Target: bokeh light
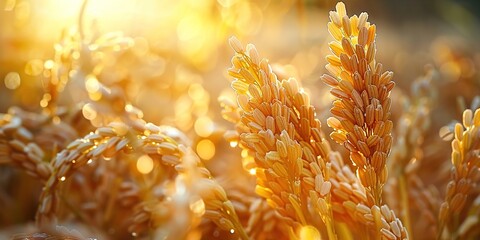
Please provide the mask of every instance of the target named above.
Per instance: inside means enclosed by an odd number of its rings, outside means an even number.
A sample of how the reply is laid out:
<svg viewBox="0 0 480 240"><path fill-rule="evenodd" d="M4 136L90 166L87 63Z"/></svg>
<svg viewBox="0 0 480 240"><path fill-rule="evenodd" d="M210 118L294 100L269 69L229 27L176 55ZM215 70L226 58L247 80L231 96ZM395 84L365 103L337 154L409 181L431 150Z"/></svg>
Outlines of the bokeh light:
<svg viewBox="0 0 480 240"><path fill-rule="evenodd" d="M149 174L153 169L154 168L154 164L152 158L147 155L143 155L138 158L136 165L138 171L143 174Z"/></svg>
<svg viewBox="0 0 480 240"><path fill-rule="evenodd" d="M5 87L6 87L11 90L15 90L16 89L20 86L21 82L21 80L20 75L16 72L10 72L5 76L4 81Z"/></svg>
<svg viewBox="0 0 480 240"><path fill-rule="evenodd" d="M311 226L304 226L300 228L300 240L320 240L322 239L319 232L315 227Z"/></svg>
<svg viewBox="0 0 480 240"><path fill-rule="evenodd" d="M190 208L194 214L195 214L199 217L201 217L204 213L205 215L205 204L203 200L201 199L197 199L199 200L194 201L190 204Z"/></svg>
<svg viewBox="0 0 480 240"><path fill-rule="evenodd" d="M93 104L89 103L85 104L84 104L82 108L82 113L85 118L89 120L94 120L97 116L97 112L94 107Z"/></svg>
<svg viewBox="0 0 480 240"><path fill-rule="evenodd" d="M211 140L207 139L202 139L197 143L196 150L198 154L202 159L206 160L210 160L215 154L216 149L215 145Z"/></svg>
<svg viewBox="0 0 480 240"><path fill-rule="evenodd" d="M213 133L214 129L214 123L209 117L203 116L205 117L200 117L196 120L194 125L195 131L200 137L208 137Z"/></svg>

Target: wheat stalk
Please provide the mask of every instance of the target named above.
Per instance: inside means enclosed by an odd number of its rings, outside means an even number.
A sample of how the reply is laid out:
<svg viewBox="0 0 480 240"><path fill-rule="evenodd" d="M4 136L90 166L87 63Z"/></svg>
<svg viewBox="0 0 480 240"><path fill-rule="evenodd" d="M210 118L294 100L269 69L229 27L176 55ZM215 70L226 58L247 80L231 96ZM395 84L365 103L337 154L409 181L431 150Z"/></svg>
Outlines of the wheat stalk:
<svg viewBox="0 0 480 240"><path fill-rule="evenodd" d="M328 155L330 151L330 146L324 139L319 120L315 118L314 108L310 103L309 97L301 88L294 78L280 81L272 71L266 60L261 58L253 45L248 45L246 51L236 38L230 38L230 44L237 54L232 59L233 66L228 72L235 79L232 83L232 88L236 91L238 104L241 109L241 124L236 127L241 128L240 137L243 146L255 153L257 184L256 192L261 196L295 228L309 224L319 226L311 216L308 203L313 202L313 211L319 216L326 226L329 238L336 238L334 231L332 213L330 207L330 191Z"/></svg>
<svg viewBox="0 0 480 240"><path fill-rule="evenodd" d="M246 231L248 232L251 239L270 239L270 234L275 233L281 239L286 239L288 235L288 227L285 223L277 214L273 208L268 205L268 203L261 198L257 198L252 201L249 210L250 214L247 225Z"/></svg>
<svg viewBox="0 0 480 240"><path fill-rule="evenodd" d="M431 124L431 111L433 107L436 89L431 86L435 72L432 67L427 67L425 75L413 82L411 89L411 97L405 99L403 103L404 111L398 121L395 133L396 140L392 149L391 159L388 164L389 170L392 174L390 183L397 184L395 191L400 196L401 217L409 231L413 231L411 221L409 191L411 178L418 174L418 169L421 163L422 153L422 145L426 134ZM396 198L390 202L396 202ZM416 182L421 180L417 177ZM394 181L398 179L398 184Z"/></svg>
<svg viewBox="0 0 480 240"><path fill-rule="evenodd" d="M474 196L475 189L477 188L477 184L480 180L480 174L479 170L480 162L480 109L473 111L468 109L463 112L463 124L458 122L455 126L455 138L452 142L452 162L451 181L447 184L445 200L441 205L439 213L439 224L438 239L458 239L459 232L460 217L469 197Z"/></svg>
<svg viewBox="0 0 480 240"><path fill-rule="evenodd" d="M0 163L10 163L25 170L28 174L38 178L45 182L53 172L51 167L46 159L56 151L63 148L65 143L76 137L76 132L69 126L65 123L61 122L52 121L52 118L42 114L27 112L15 107L9 109L7 114L0 114Z"/></svg>
<svg viewBox="0 0 480 240"><path fill-rule="evenodd" d="M45 92L40 103L45 113L54 117L57 112L59 98L61 93L70 79L70 73L75 67L74 53L78 53L80 46L77 32L72 30L65 30L63 33L60 43L56 44L54 48L55 53L53 60L48 60L45 65L44 77L46 75L44 88Z"/></svg>
<svg viewBox="0 0 480 240"><path fill-rule="evenodd" d="M41 225L46 225L57 222L56 216L59 206L59 192L62 182L66 181L76 170L87 164L107 158L118 157L122 158L122 154L135 154L135 149L139 150L161 164L172 167L178 171L182 170L182 160L184 153L175 139L162 132L162 128L149 123L145 123L141 118L127 124L114 122L105 127L101 127L83 138L75 140L69 145L52 160L53 173L47 182L40 198L40 206L37 213L37 222ZM204 186L204 191L200 193L204 200L206 209L205 217L210 218L218 224L221 228L226 229L232 233L238 233L244 240L246 236L231 203L227 198L223 189L212 178L210 172L205 168L201 167L197 170L203 175L199 180ZM136 219L141 222L146 221L142 216Z"/></svg>
<svg viewBox="0 0 480 240"><path fill-rule="evenodd" d="M480 196L477 195L468 211L468 214L459 226L458 229L458 237L461 239L473 239L478 238L479 234L480 236L480 231L477 227L480 221L479 217L480 215Z"/></svg>
<svg viewBox="0 0 480 240"><path fill-rule="evenodd" d="M409 176L409 183L408 200L413 202L413 206L409 205L413 213L419 213L419 218L411 217L416 220L414 226L422 231L422 235L431 239L436 237L438 229L437 222L438 211L440 207L441 201L440 195L436 187L432 186L425 186L425 185L419 176L415 174L416 175ZM408 230L413 235L415 228Z"/></svg>
<svg viewBox="0 0 480 240"><path fill-rule="evenodd" d="M382 72L382 64L375 62L376 46L375 42L376 26L367 22L368 14L362 13L358 18L355 14L351 19L346 14L345 5L341 2L336 5L337 11L331 11L328 26L328 30L335 40L329 44L331 50L334 55L328 55L326 68L331 75L326 74L322 76L323 81L332 87L331 94L337 98L334 102L331 111L334 117L328 119L327 124L335 130L331 135L332 139L350 151L350 158L357 167L357 173L367 191L368 205L381 205L381 198L382 188L387 178L387 171L386 162L392 143L391 133L393 125L389 119L391 102L389 94L395 84L391 81L393 72Z"/></svg>
<svg viewBox="0 0 480 240"><path fill-rule="evenodd" d="M343 163L337 153L331 151L328 143L322 139L323 133L319 130L320 124L318 119L302 118L302 114L308 106L308 98L294 79L279 81L273 73L264 59L260 60L259 56L253 45L248 45L247 50L234 38L229 41L237 55L232 59L233 67L228 71L235 79L232 83L232 88L236 91L239 108L226 99L221 99L224 107L224 118L236 123L235 127L237 134L227 131L226 138L237 142L240 136L240 145L249 151L249 155L255 152L256 171L258 179L257 193L266 198L268 203L281 214L289 224L306 226L310 221L309 214L302 211L301 207L305 202L300 203L292 202L292 196L301 196L305 191L295 191L295 186L290 179L303 179L309 195L307 198L327 226L333 223L333 219L329 212L331 203L334 213L340 214L341 218L353 220L358 223L365 223L362 218L347 214L347 207L353 203L363 206L369 203L362 185ZM399 238L406 237L406 230L398 219L392 214L387 216L379 215L385 222L395 222L394 227L382 226L379 221L366 224L375 226L374 232L382 233L388 237L395 236ZM284 146L300 152L291 158L285 150ZM292 159L304 157L303 163L293 164ZM317 186L328 186L328 191L322 193L323 189ZM302 104L296 103L297 99L305 100ZM328 237L335 237L332 230ZM330 200L330 189L334 198ZM289 124L283 119L291 119ZM315 186L314 191L307 186ZM311 121L318 124L310 126ZM318 163L319 158L324 161ZM290 208L294 212L287 212ZM314 143L318 141L321 145Z"/></svg>
<svg viewBox="0 0 480 240"><path fill-rule="evenodd" d="M43 150L34 142L32 133L22 126L22 120L15 115L3 114L0 117L0 163L10 163L23 169L30 175L46 181L49 177L51 173L51 168L48 163L43 161L45 154Z"/></svg>

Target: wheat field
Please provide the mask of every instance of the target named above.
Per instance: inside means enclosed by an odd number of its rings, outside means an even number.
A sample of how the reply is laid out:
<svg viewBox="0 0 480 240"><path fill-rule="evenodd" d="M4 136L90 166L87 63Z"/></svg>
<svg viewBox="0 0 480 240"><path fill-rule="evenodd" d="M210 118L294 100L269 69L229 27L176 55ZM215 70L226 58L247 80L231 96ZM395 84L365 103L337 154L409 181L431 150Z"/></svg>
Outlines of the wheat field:
<svg viewBox="0 0 480 240"><path fill-rule="evenodd" d="M130 1L56 1L0 0L0 77L3 81L0 90L0 239L183 239L336 240L373 239L480 239L480 49L474 45L480 32L476 27L480 20L475 2L444 1L435 5L405 1L411 8L381 1L248 1L232 0ZM406 16L391 15L397 10Z"/></svg>

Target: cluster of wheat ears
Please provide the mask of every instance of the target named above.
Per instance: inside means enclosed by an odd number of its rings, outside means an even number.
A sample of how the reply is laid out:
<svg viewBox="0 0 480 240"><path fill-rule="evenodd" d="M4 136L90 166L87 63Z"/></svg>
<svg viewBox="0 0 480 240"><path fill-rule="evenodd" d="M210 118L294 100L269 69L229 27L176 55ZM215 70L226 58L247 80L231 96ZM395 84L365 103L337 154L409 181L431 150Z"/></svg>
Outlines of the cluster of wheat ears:
<svg viewBox="0 0 480 240"><path fill-rule="evenodd" d="M451 128L454 137L451 143L451 176L441 191L422 182L420 167L421 157L415 154L422 146L422 137L430 126L428 85L432 77L431 71L416 84L427 86L427 91L420 91L413 95L396 126L391 122L392 104L391 92L395 85L393 74L376 61L376 25L369 23L367 13L348 17L344 3L338 3L335 11L331 11L328 31L334 39L329 45L332 54L327 56L326 74L321 77L334 99L326 124L333 130L328 138L311 102L317 100L310 97L296 78L279 79L266 59L261 57L252 43L244 47L234 36L228 41L235 52L228 70L236 99L221 98L222 116L235 126L224 132L225 139L240 149L244 170L255 178L256 182L243 181L226 187L220 184L190 146L191 142L185 134L173 127L156 125L143 120L141 110L131 105L122 92L105 86L98 81L84 81L89 95L87 112L82 115L75 110L65 109L58 100L63 88L70 80L69 72L96 50L108 48L112 41L121 46L122 39L83 42L79 45L69 44L82 37L82 32L75 34L56 47L55 63L49 70L41 112L30 112L14 107L0 117L0 162L21 169L38 180L42 186L35 218L37 226L12 235L12 239L75 239L90 238L125 239L132 238L151 239L443 239L478 239L480 219L480 109L464 110L462 122ZM93 128L86 116L89 109L96 109L95 114L102 115L102 125ZM139 161L151 162L154 170L147 174L139 173L134 165ZM95 72L95 64L82 64L83 72ZM73 59L72 53L81 53Z"/></svg>

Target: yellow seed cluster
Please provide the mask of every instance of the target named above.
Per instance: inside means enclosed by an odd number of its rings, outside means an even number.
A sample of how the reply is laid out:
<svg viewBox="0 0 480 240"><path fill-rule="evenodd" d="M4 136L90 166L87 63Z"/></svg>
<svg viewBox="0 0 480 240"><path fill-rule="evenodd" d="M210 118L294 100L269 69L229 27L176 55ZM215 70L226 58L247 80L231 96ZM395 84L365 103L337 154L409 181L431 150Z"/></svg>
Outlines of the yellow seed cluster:
<svg viewBox="0 0 480 240"><path fill-rule="evenodd" d="M467 108L463 113L463 122L455 124L454 133L455 137L451 144L452 148L451 160L453 165L452 174L452 180L447 184L445 201L442 203L439 214L440 226L439 235L445 238L452 235L456 223L453 223L455 218L464 208L467 201L468 197L472 195L475 188L480 180L480 169L479 171L480 162L480 109L476 109L475 112ZM465 234L467 230L472 228L473 222L478 223L478 219L472 218L467 218L469 219L461 229L460 234Z"/></svg>
<svg viewBox="0 0 480 240"><path fill-rule="evenodd" d="M391 81L393 73L388 71L383 72L382 65L375 60L376 48L375 40L376 26L371 24L367 20L368 16L365 12L359 16L347 17L344 3L338 3L336 11L330 12L330 21L327 28L336 41L328 43L333 54L326 57L328 62L326 68L332 75L323 75L322 78L325 83L332 87L331 94L337 98L333 103L331 111L334 117L328 119L328 125L335 130L331 135L332 139L346 148L350 153L350 158L357 168L357 172L363 185L367 188L368 196L370 205L382 203L381 198L382 188L387 178L387 168L386 161L392 145L392 135L393 124L390 119L391 100L389 95L395 84Z"/></svg>

